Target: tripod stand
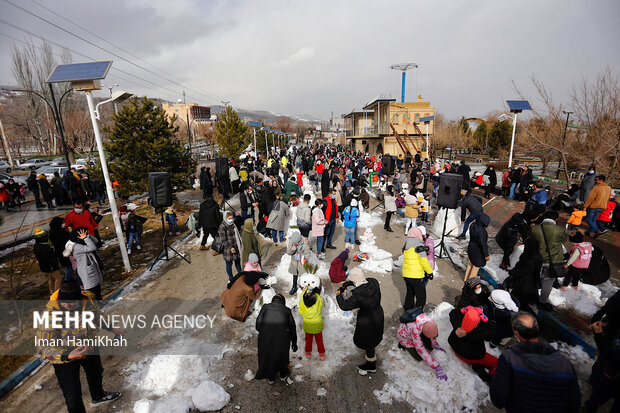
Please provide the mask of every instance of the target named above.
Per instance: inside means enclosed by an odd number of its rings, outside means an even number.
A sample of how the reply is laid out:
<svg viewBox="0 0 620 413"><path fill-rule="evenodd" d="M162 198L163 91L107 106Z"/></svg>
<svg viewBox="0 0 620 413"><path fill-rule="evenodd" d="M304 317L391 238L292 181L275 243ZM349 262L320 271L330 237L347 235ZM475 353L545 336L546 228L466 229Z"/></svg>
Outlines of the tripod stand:
<svg viewBox="0 0 620 413"><path fill-rule="evenodd" d="M447 248L445 244L445 233L447 221L447 217L448 209L444 207L445 211L444 222L442 232L442 237L440 242L438 246L439 248L439 253L436 258L443 258L447 257L450 261L451 262L453 267L456 268L456 265L451 257Z"/></svg>
<svg viewBox="0 0 620 413"><path fill-rule="evenodd" d="M164 256L166 261L170 260L168 253L168 249L172 250L176 255L180 257L184 260L189 264L192 264L187 258L172 247L168 245L167 240L167 233L165 225L164 216L164 208L160 206L160 212L163 234L163 238L162 242L163 244L162 251L158 255L154 262L153 262L149 268L149 271L151 271L158 261L164 259Z"/></svg>

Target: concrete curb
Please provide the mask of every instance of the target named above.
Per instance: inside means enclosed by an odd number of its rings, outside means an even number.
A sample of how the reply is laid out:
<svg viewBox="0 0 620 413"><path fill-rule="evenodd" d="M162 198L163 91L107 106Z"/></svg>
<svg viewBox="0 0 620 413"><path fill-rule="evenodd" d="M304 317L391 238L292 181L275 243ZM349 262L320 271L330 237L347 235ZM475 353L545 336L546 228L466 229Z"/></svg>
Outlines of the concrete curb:
<svg viewBox="0 0 620 413"><path fill-rule="evenodd" d="M1 399L19 385L38 367L42 365L44 361L38 356L33 356L30 360L25 363L17 370L6 379L0 383L0 399ZM163 256L163 254L161 254L152 260L146 265L145 269L135 274L124 282L122 286L107 296L102 307L104 309L108 302L115 300L122 295L125 290L125 286L132 281L148 272L149 268L156 259ZM186 241L187 238L193 233L190 229L186 234L182 235L179 239L172 244L172 247L177 246Z"/></svg>

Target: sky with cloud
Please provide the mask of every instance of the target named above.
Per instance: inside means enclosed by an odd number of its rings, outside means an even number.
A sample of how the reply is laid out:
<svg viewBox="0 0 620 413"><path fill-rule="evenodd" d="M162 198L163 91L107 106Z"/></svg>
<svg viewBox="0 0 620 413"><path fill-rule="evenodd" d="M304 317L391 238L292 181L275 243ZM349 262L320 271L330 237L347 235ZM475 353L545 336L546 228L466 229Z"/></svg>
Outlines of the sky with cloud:
<svg viewBox="0 0 620 413"><path fill-rule="evenodd" d="M544 83L558 102L567 102L570 87L584 77L592 78L607 66L618 69L620 62L620 2L616 0L530 0L514 1L492 0L446 1L286 0L108 0L104 2L68 0L0 0L0 85L15 85L10 62L11 46L21 47L30 33L74 50L73 61L115 60L107 82L136 94L172 100L180 99L184 89L189 101L207 105L228 101L235 107L295 115L309 114L325 119L360 108L378 94L400 98L401 74L388 68L395 63L416 62L420 67L407 73L407 101L420 94L448 118L483 116L490 111L503 109L505 100L515 97L513 80L527 96L535 97L528 80L533 74ZM68 33L73 33L107 50L102 50ZM100 37L96 37L72 23L76 23ZM59 26L55 27L37 16Z"/></svg>

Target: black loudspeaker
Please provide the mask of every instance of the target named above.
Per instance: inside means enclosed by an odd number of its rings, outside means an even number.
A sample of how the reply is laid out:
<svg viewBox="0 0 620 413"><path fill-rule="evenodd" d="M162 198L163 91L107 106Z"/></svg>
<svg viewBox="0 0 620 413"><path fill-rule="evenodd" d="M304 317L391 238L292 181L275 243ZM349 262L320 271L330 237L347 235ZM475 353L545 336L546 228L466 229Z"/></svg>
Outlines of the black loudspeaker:
<svg viewBox="0 0 620 413"><path fill-rule="evenodd" d="M220 157L216 158L216 173L218 177L228 176L229 166L229 161L227 157Z"/></svg>
<svg viewBox="0 0 620 413"><path fill-rule="evenodd" d="M173 205L172 189L169 172L150 172L148 177L149 183L149 192L152 202L152 206L156 208L168 207Z"/></svg>
<svg viewBox="0 0 620 413"><path fill-rule="evenodd" d="M462 175L458 174L445 173L440 176L440 182L437 203L438 207L443 207L451 209L456 209L458 205L458 202L462 187L463 179Z"/></svg>
<svg viewBox="0 0 620 413"><path fill-rule="evenodd" d="M394 160L393 160L392 156L388 155L384 155L382 159L383 167L383 173L387 175L393 175L395 166Z"/></svg>

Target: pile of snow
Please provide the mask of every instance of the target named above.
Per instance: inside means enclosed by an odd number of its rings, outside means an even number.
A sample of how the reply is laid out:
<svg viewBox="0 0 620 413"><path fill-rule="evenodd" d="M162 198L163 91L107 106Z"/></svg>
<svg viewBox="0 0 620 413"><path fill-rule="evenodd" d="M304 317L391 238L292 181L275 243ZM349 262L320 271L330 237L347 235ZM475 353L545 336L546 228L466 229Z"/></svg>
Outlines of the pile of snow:
<svg viewBox="0 0 620 413"><path fill-rule="evenodd" d="M134 404L134 413L179 412L185 412L195 408L201 411L221 410L229 401L230 397L222 387L209 380L209 368L211 364L222 358L222 353L214 356L192 355L163 355L143 359L139 364L132 366L134 371L131 375L129 382L135 385L136 391L142 398ZM182 342L178 342L169 348L171 352L178 352L182 346L200 346L202 343L190 343L186 338Z"/></svg>
<svg viewBox="0 0 620 413"><path fill-rule="evenodd" d="M446 236L456 237L460 234L459 230L461 229L459 226L461 222L460 217L460 211L461 213L460 207L455 209L449 209L441 208L435 217L431 227L430 232L434 234L437 239L441 238L444 225L444 221L446 214L448 214L446 224Z"/></svg>
<svg viewBox="0 0 620 413"><path fill-rule="evenodd" d="M389 252L378 247L375 242L376 238L370 228L368 228L360 239L361 243L359 247L360 252L366 253L369 255L369 259L363 262L360 266L363 270L373 272L385 274L392 271L393 265L392 254Z"/></svg>
<svg viewBox="0 0 620 413"><path fill-rule="evenodd" d="M368 212L360 209L360 216L357 221L357 226L361 228L371 228L377 225L384 224L384 219L381 212L377 211L372 212Z"/></svg>
<svg viewBox="0 0 620 413"><path fill-rule="evenodd" d="M602 289L609 290L617 290L608 280L604 283L596 286L580 283L578 291L568 287L568 290L552 289L549 300L553 306L572 310L581 315L590 318L605 304L606 299L602 297Z"/></svg>
<svg viewBox="0 0 620 413"><path fill-rule="evenodd" d="M452 329L449 319L449 312L455 307L445 302L441 302L429 316L437 323L439 330L438 342L446 350L447 354L436 350L432 353L447 375L448 379L447 383L436 378L435 371L422 361L416 361L407 351L398 349L395 343L384 359L381 367L390 380L379 390L375 390L374 394L381 403L390 404L394 401L402 401L410 403L418 412L461 411L476 411L487 401L489 392L488 387L472 370L468 365L456 358L450 349L447 339Z"/></svg>

